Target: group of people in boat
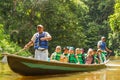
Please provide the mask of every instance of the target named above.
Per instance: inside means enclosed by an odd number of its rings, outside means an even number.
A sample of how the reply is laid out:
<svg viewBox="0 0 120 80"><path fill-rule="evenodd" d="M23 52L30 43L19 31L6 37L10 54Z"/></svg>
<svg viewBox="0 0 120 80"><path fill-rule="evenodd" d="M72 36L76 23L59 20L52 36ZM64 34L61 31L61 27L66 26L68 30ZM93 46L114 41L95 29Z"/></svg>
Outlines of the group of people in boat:
<svg viewBox="0 0 120 80"><path fill-rule="evenodd" d="M63 48L63 53L62 50L61 46L56 46L55 51L50 57L50 61L56 61L68 63L83 64L97 64L104 63L106 61L106 57L104 56L106 56L106 52L102 52L102 50L98 49L99 50L95 50L91 48L89 48L87 53L86 54L83 48L78 48L74 49L74 47L67 47Z"/></svg>
<svg viewBox="0 0 120 80"><path fill-rule="evenodd" d="M57 46L54 53L52 53L51 57L50 55L50 60L53 61L57 61L69 63L84 64L97 64L104 63L106 62L107 52L107 51L109 52L113 52L107 48L106 45L105 41L105 37L101 37L101 40L98 42L97 47L98 49L97 50L90 48L88 50L86 54L83 48L78 48L74 49L74 47L66 47L63 49L63 53L61 47L62 46Z"/></svg>
<svg viewBox="0 0 120 80"><path fill-rule="evenodd" d="M113 52L106 47L106 42L105 44L106 39L105 37L101 37L101 39L98 43L97 46L98 50L95 50L90 48L87 53L84 53L84 50L81 48L82 49L78 48L74 49L74 47L71 47L67 48L69 47L64 48L64 51L62 52L61 46L57 46L54 53L53 52L50 58L51 61L55 61L66 62L80 64L93 64L104 63L106 60L106 51L111 52ZM24 46L24 49L30 48L29 47L34 45L35 53L34 58L38 60L41 60L48 61L48 40L49 42L52 38L50 34L48 32L44 31L44 26L40 24L41 25L37 25L37 31L33 36L29 42Z"/></svg>

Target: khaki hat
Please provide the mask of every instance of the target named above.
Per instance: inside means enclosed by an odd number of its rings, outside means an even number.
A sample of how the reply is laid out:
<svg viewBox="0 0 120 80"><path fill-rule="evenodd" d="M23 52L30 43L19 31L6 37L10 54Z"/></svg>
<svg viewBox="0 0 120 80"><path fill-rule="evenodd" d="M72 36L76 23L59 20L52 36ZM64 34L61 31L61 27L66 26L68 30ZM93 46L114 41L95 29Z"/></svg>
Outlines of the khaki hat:
<svg viewBox="0 0 120 80"><path fill-rule="evenodd" d="M56 46L56 49L59 49L57 48L61 49L61 46Z"/></svg>
<svg viewBox="0 0 120 80"><path fill-rule="evenodd" d="M80 48L76 48L75 50L80 50Z"/></svg>
<svg viewBox="0 0 120 80"><path fill-rule="evenodd" d="M37 29L39 27L43 28L44 26L40 24L41 25L37 25Z"/></svg>
<svg viewBox="0 0 120 80"><path fill-rule="evenodd" d="M102 36L101 39L105 39L107 37Z"/></svg>
<svg viewBox="0 0 120 80"><path fill-rule="evenodd" d="M97 52L102 52L102 50L100 49L98 49Z"/></svg>

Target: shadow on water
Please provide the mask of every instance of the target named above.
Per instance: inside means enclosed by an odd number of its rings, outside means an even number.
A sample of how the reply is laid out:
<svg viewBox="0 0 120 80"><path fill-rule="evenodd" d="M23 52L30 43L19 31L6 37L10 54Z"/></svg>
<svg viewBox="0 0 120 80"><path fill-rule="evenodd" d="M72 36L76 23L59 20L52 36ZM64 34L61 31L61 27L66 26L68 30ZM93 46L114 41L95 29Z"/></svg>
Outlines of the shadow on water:
<svg viewBox="0 0 120 80"><path fill-rule="evenodd" d="M108 68L96 71L88 72L81 72L77 73L67 74L54 75L40 76L23 76L20 78L15 80L119 80L120 78L120 76L117 75L120 75L120 67L118 68L110 67L112 68Z"/></svg>
<svg viewBox="0 0 120 80"><path fill-rule="evenodd" d="M106 80L106 72L103 70L99 71L87 72L78 73L66 74L54 75L40 76L24 76L16 80Z"/></svg>
<svg viewBox="0 0 120 80"><path fill-rule="evenodd" d="M53 75L48 75L36 76L24 76L20 79L18 80L38 80L45 79L43 80L51 79L55 79L68 77L71 75L76 75L78 73L71 73L69 74L61 74L57 75L59 74Z"/></svg>

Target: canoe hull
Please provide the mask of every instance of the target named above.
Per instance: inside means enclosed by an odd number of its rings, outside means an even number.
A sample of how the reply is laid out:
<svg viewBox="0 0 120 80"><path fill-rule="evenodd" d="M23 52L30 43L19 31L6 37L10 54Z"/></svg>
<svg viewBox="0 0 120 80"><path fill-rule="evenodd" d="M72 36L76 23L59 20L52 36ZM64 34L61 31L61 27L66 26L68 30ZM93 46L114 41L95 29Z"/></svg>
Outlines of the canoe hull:
<svg viewBox="0 0 120 80"><path fill-rule="evenodd" d="M89 65L83 64L84 65L77 64L63 63L55 62L51 62L38 60L27 58L14 55L9 55L7 56L8 62L8 64L13 71L22 75L30 76L43 75L59 74L66 73L77 72L92 71L104 68L107 66L104 64L93 64Z"/></svg>

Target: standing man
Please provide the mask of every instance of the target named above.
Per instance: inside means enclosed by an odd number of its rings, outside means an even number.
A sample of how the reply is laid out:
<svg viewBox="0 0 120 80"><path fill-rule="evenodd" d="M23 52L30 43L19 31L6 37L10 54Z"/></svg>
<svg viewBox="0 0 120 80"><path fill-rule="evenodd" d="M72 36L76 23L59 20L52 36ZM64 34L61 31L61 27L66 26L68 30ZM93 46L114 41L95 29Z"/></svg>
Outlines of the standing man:
<svg viewBox="0 0 120 80"><path fill-rule="evenodd" d="M30 47L30 46L34 44L35 53L35 57L34 55L35 59L47 61L48 59L48 40L49 42L52 38L51 35L47 32L44 31L44 26L42 25L37 25L37 30L38 32L34 34L32 38L31 37L31 41L28 42L24 47L24 49L26 49Z"/></svg>
<svg viewBox="0 0 120 80"><path fill-rule="evenodd" d="M97 47L99 49L103 51L104 51L113 52L106 47L106 41L105 43L106 39L104 36L100 38L102 39L98 42Z"/></svg>
<svg viewBox="0 0 120 80"><path fill-rule="evenodd" d="M97 47L98 49L102 51L100 56L98 57L101 57L102 61L101 60L102 63L106 62L107 51L111 53L112 51L106 47L106 41L105 43L106 39L104 36L100 38L102 39L98 42Z"/></svg>

